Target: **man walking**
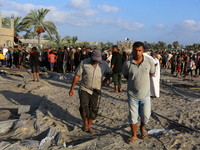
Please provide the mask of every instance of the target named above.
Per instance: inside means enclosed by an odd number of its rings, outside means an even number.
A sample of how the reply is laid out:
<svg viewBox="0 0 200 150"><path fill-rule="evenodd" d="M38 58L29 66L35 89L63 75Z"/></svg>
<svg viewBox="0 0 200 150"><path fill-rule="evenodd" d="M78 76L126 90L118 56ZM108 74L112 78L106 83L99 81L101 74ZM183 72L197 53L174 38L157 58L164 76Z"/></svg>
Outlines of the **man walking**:
<svg viewBox="0 0 200 150"><path fill-rule="evenodd" d="M147 132L144 127L148 122L150 117L151 112L150 91L150 78L153 74L155 69L155 65L154 61L150 58L146 56L143 55L144 49L144 44L141 42L135 42L133 45L133 57L132 57L124 63L123 68L123 72L122 72L124 76L128 81L128 86L127 91L128 95L129 113L129 120L131 128L132 134L132 136L125 141L128 143L133 143L137 138L137 131L138 113L138 111L141 118L141 121L140 130L142 138L144 138L148 136Z"/></svg>
<svg viewBox="0 0 200 150"><path fill-rule="evenodd" d="M111 69L113 70L113 74L112 78L114 83L115 88L114 91L111 91L117 93L122 91L121 87L122 73L122 57L118 50L118 46L116 45L114 45L113 48L113 54L111 62Z"/></svg>
<svg viewBox="0 0 200 150"><path fill-rule="evenodd" d="M93 129L91 127L92 121L96 118L98 109L98 102L100 97L101 91L101 85L105 86L110 74L112 74L112 70L111 70L106 62L101 60L101 52L98 50L93 50L91 58L85 59L84 60L80 62L80 64L76 70L72 85L69 93L70 97L72 97L74 92L74 88L80 77L81 75L82 77L80 87L79 95L80 101L80 109L79 109L81 116L84 121L84 124L82 128L83 131L87 131L90 133L94 133ZM102 83L103 75L106 74L106 78L105 78Z"/></svg>

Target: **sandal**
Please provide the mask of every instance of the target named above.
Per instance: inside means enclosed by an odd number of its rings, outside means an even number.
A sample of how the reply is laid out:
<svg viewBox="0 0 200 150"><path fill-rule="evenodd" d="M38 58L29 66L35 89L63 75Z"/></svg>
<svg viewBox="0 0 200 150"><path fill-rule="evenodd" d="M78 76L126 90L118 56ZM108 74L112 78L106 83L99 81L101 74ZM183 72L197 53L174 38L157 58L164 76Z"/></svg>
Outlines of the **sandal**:
<svg viewBox="0 0 200 150"><path fill-rule="evenodd" d="M127 139L126 142L126 143L131 144L137 140L138 139L134 139L133 137L131 137Z"/></svg>
<svg viewBox="0 0 200 150"><path fill-rule="evenodd" d="M95 133L95 132L92 128L88 128L88 132L91 133Z"/></svg>
<svg viewBox="0 0 200 150"><path fill-rule="evenodd" d="M141 129L141 135L142 139L146 139L148 136L148 132L145 130L142 131Z"/></svg>
<svg viewBox="0 0 200 150"><path fill-rule="evenodd" d="M80 129L82 129L82 131L88 131L89 130L88 126L84 126Z"/></svg>

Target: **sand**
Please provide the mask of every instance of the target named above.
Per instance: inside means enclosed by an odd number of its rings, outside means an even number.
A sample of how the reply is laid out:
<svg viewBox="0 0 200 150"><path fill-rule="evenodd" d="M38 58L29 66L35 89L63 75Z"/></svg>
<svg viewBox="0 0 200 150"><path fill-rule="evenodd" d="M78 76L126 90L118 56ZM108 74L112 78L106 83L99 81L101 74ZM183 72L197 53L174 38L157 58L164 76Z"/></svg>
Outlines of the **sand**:
<svg viewBox="0 0 200 150"><path fill-rule="evenodd" d="M200 88L199 84L200 78L194 78L194 81L186 80L182 78L170 77L170 69L162 70L161 75L161 93L159 98L155 98L151 100L152 106L152 115L149 122L146 126L146 130L150 131L154 129L162 129L166 131L172 131L159 134L149 135L149 138L144 140L140 138L140 132L138 132L138 139L132 144L128 144L124 141L131 135L128 119L128 107L126 90L127 88L127 82L123 78L122 93L111 93L114 87L113 82L111 87L107 86L102 88L102 92L98 115L92 126L96 133L90 134L81 130L83 123L79 113L79 101L78 94L79 82L76 86L74 95L71 99L68 94L72 81L73 73L62 75L56 73L50 74L41 73L41 77L40 82L33 82L32 76L24 70L21 71L13 69L5 71L24 75L24 77L12 75L0 75L0 101L1 105L15 104L16 105L31 105L31 111L19 115L16 110L0 110L1 115L0 120L18 119L12 128L0 134L0 139L5 142L0 144L0 146L6 142L10 144L10 147L17 147L21 149L93 149L179 149L200 149L200 101L198 101L198 97L194 100L192 96L184 97L184 94L189 95L193 93L200 96ZM170 85L174 85L175 88L179 88L183 91L183 95L181 96L174 92Z"/></svg>

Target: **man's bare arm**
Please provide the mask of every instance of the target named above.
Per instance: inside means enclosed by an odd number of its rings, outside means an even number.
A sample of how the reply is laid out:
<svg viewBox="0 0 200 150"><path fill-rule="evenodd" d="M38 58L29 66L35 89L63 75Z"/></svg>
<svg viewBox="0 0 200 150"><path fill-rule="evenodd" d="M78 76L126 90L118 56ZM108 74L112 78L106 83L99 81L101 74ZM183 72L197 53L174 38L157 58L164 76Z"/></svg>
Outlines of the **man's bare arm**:
<svg viewBox="0 0 200 150"><path fill-rule="evenodd" d="M111 65L111 69L115 68L114 67L114 65Z"/></svg>
<svg viewBox="0 0 200 150"><path fill-rule="evenodd" d="M74 88L80 77L80 76L75 75L73 79L73 80L69 94L70 97L72 97L74 92Z"/></svg>
<svg viewBox="0 0 200 150"><path fill-rule="evenodd" d="M113 75L111 74L107 74L106 77L102 82L102 86L106 86L107 80Z"/></svg>

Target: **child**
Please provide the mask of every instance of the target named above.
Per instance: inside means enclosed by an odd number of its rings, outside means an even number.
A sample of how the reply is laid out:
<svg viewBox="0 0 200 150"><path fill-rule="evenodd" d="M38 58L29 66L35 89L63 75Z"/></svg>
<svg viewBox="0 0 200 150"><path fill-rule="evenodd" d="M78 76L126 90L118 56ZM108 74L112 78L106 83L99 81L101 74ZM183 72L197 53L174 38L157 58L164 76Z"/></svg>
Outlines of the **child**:
<svg viewBox="0 0 200 150"><path fill-rule="evenodd" d="M52 53L54 52L50 51L49 59L51 72L53 72L55 59L57 57Z"/></svg>

